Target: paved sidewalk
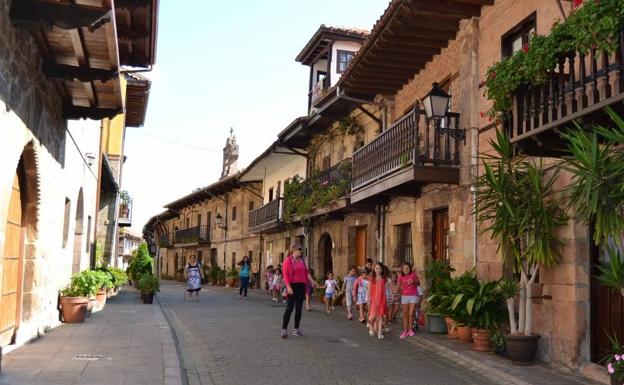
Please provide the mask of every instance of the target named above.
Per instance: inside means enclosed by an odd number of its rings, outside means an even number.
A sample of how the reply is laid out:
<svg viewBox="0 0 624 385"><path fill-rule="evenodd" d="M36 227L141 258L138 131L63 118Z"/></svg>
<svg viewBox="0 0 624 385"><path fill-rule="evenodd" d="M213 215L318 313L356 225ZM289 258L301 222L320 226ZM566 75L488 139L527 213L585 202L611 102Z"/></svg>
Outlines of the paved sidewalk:
<svg viewBox="0 0 624 385"><path fill-rule="evenodd" d="M54 329L41 338L25 345L3 356L0 385L69 385L78 384L101 385L181 385L180 364L171 331L156 300L152 306L143 304L137 291L132 288L125 288L116 297L109 299L105 308L80 324L64 324ZM93 355L82 359L77 355Z"/></svg>

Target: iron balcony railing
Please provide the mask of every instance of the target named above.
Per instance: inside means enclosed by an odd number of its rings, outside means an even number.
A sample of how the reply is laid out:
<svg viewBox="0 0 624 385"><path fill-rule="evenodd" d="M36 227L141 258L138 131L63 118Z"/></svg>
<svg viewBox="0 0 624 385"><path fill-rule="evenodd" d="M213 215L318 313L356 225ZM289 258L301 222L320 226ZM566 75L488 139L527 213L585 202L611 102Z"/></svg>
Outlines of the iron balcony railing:
<svg viewBox="0 0 624 385"><path fill-rule="evenodd" d="M545 74L545 83L522 86L514 92L511 115L505 122L505 127L511 141L515 143L539 134L544 134L568 122L604 108L624 99L624 30L619 33L616 53L600 52L594 47L585 53L573 51L558 57L556 65ZM530 145L543 142L530 140L525 142ZM548 137L556 138L556 134ZM549 141L544 145L552 145Z"/></svg>
<svg viewBox="0 0 624 385"><path fill-rule="evenodd" d="M313 177L322 187L338 186L342 189L341 193L348 196L352 173L352 163L350 157L325 170L321 171Z"/></svg>
<svg viewBox="0 0 624 385"><path fill-rule="evenodd" d="M414 109L403 117L365 146L353 153L352 191L362 188L369 184L389 176L407 167L422 166L437 166L446 167L459 165L459 141L446 134L442 134L433 121L427 120L422 110ZM459 113L448 113L446 118L438 123L442 128L458 129Z"/></svg>
<svg viewBox="0 0 624 385"><path fill-rule="evenodd" d="M195 244L207 242L210 242L210 231L209 227L205 225L202 225L179 230L175 232L175 236L174 243L179 244Z"/></svg>
<svg viewBox="0 0 624 385"><path fill-rule="evenodd" d="M123 227L132 225L131 224L132 216L132 201L121 201L119 205L119 214L118 221L119 225Z"/></svg>
<svg viewBox="0 0 624 385"><path fill-rule="evenodd" d="M159 238L158 245L161 247L169 247L173 245L171 233L167 232L159 234Z"/></svg>
<svg viewBox="0 0 624 385"><path fill-rule="evenodd" d="M282 218L283 202L283 198L278 198L256 209L249 212L249 226L250 230L251 230L273 223L278 224Z"/></svg>

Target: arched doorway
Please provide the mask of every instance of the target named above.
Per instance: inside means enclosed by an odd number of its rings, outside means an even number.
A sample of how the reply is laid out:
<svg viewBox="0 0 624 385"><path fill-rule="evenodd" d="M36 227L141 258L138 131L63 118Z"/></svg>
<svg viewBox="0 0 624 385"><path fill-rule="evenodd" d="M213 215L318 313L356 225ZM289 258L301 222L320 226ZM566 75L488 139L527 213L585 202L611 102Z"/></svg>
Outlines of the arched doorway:
<svg viewBox="0 0 624 385"><path fill-rule="evenodd" d="M0 302L0 347L14 342L17 330L21 322L28 319L22 320L22 309L25 308L27 314L31 314L31 307L36 300L31 293L23 293L24 280L32 281L34 273L33 268L25 269L24 254L35 257L35 244L37 233L36 221L37 215L38 187L35 153L34 146L31 141L24 149L13 177L7 212L4 249L0 255Z"/></svg>
<svg viewBox="0 0 624 385"><path fill-rule="evenodd" d="M76 208L75 221L75 230L74 239L73 256L72 273L76 273L80 271L82 252L83 221L84 216L83 197L83 191L81 187L78 195Z"/></svg>
<svg viewBox="0 0 624 385"><path fill-rule="evenodd" d="M323 278L325 278L327 273L333 270L332 242L331 236L327 233L324 233L320 238L318 246L319 262L319 266L323 267Z"/></svg>

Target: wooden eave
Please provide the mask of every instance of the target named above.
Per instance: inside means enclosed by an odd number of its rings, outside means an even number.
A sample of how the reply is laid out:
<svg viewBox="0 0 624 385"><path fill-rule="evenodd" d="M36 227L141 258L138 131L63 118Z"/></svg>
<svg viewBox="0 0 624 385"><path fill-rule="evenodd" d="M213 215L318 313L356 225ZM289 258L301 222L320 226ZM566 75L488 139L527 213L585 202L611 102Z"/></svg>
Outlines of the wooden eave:
<svg viewBox="0 0 624 385"><path fill-rule="evenodd" d="M239 179L239 173L225 178L218 181L193 193L187 195L179 199L164 206L165 208L178 211L181 209L200 202L225 194L241 186Z"/></svg>
<svg viewBox="0 0 624 385"><path fill-rule="evenodd" d="M67 119L89 118L98 120L105 117L110 118L123 111L123 103L119 75L119 61L114 13L112 9L111 1L77 0L72 3L67 2L42 0L21 0L12 2L10 16L14 25L28 29L32 34L43 58L42 70L48 78L57 82L60 94L63 99L63 117Z"/></svg>
<svg viewBox="0 0 624 385"><path fill-rule="evenodd" d="M120 62L121 66L126 66L147 68L155 63L156 55L156 45L158 26L158 12L159 4L158 0L115 0L115 10Z"/></svg>
<svg viewBox="0 0 624 385"><path fill-rule="evenodd" d="M321 58L323 58L324 52L331 42L336 41L352 41L361 43L367 38L368 34L362 31L358 31L332 27L321 25L299 54L297 56L295 60L305 65L310 65Z"/></svg>
<svg viewBox="0 0 624 385"><path fill-rule="evenodd" d="M145 119L151 84L150 80L136 74L128 74L127 78L126 93L126 105L125 118L126 126L135 127L143 126Z"/></svg>
<svg viewBox="0 0 624 385"><path fill-rule="evenodd" d="M370 35L358 52L337 84L346 90L373 95L380 93L385 94L394 94L418 73L429 62L447 46L450 39L454 39L459 29L459 21L480 15L482 5L492 5L495 0L392 0L387 9L375 25Z"/></svg>

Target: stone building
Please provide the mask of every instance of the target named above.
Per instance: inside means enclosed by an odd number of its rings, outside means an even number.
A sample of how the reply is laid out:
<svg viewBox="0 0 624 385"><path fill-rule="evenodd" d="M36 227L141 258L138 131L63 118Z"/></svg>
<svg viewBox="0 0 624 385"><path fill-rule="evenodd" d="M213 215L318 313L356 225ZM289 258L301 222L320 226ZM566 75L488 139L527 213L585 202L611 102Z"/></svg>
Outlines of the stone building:
<svg viewBox="0 0 624 385"><path fill-rule="evenodd" d="M249 256L252 262L252 272L259 272L262 247L260 237L249 232L248 212L261 205L262 199L261 190L263 185L257 181L242 181L236 169L236 160L238 156L238 146L232 130L224 148L222 178L218 181L195 191L175 201L165 205L166 211L150 219L144 228L144 234L153 235L153 242L157 250L157 266L162 277L174 277L177 271L184 268L188 262L189 255L196 255L205 266L216 266L230 270L236 268L236 264L242 260L243 256Z"/></svg>
<svg viewBox="0 0 624 385"><path fill-rule="evenodd" d="M67 284L72 273L89 267L93 258L101 190L108 182L101 147L104 119L111 119L121 114L134 117L144 115L147 95L139 96L138 103L130 103L133 92L122 78L121 65L146 66L153 64L156 33L157 1L149 1L130 9L123 3L111 10L111 2L95 8L73 3L25 2L0 0L0 45L4 48L0 54L0 123L3 133L3 149L0 153L0 336L0 348L13 343L19 344L59 324L58 291Z"/></svg>

